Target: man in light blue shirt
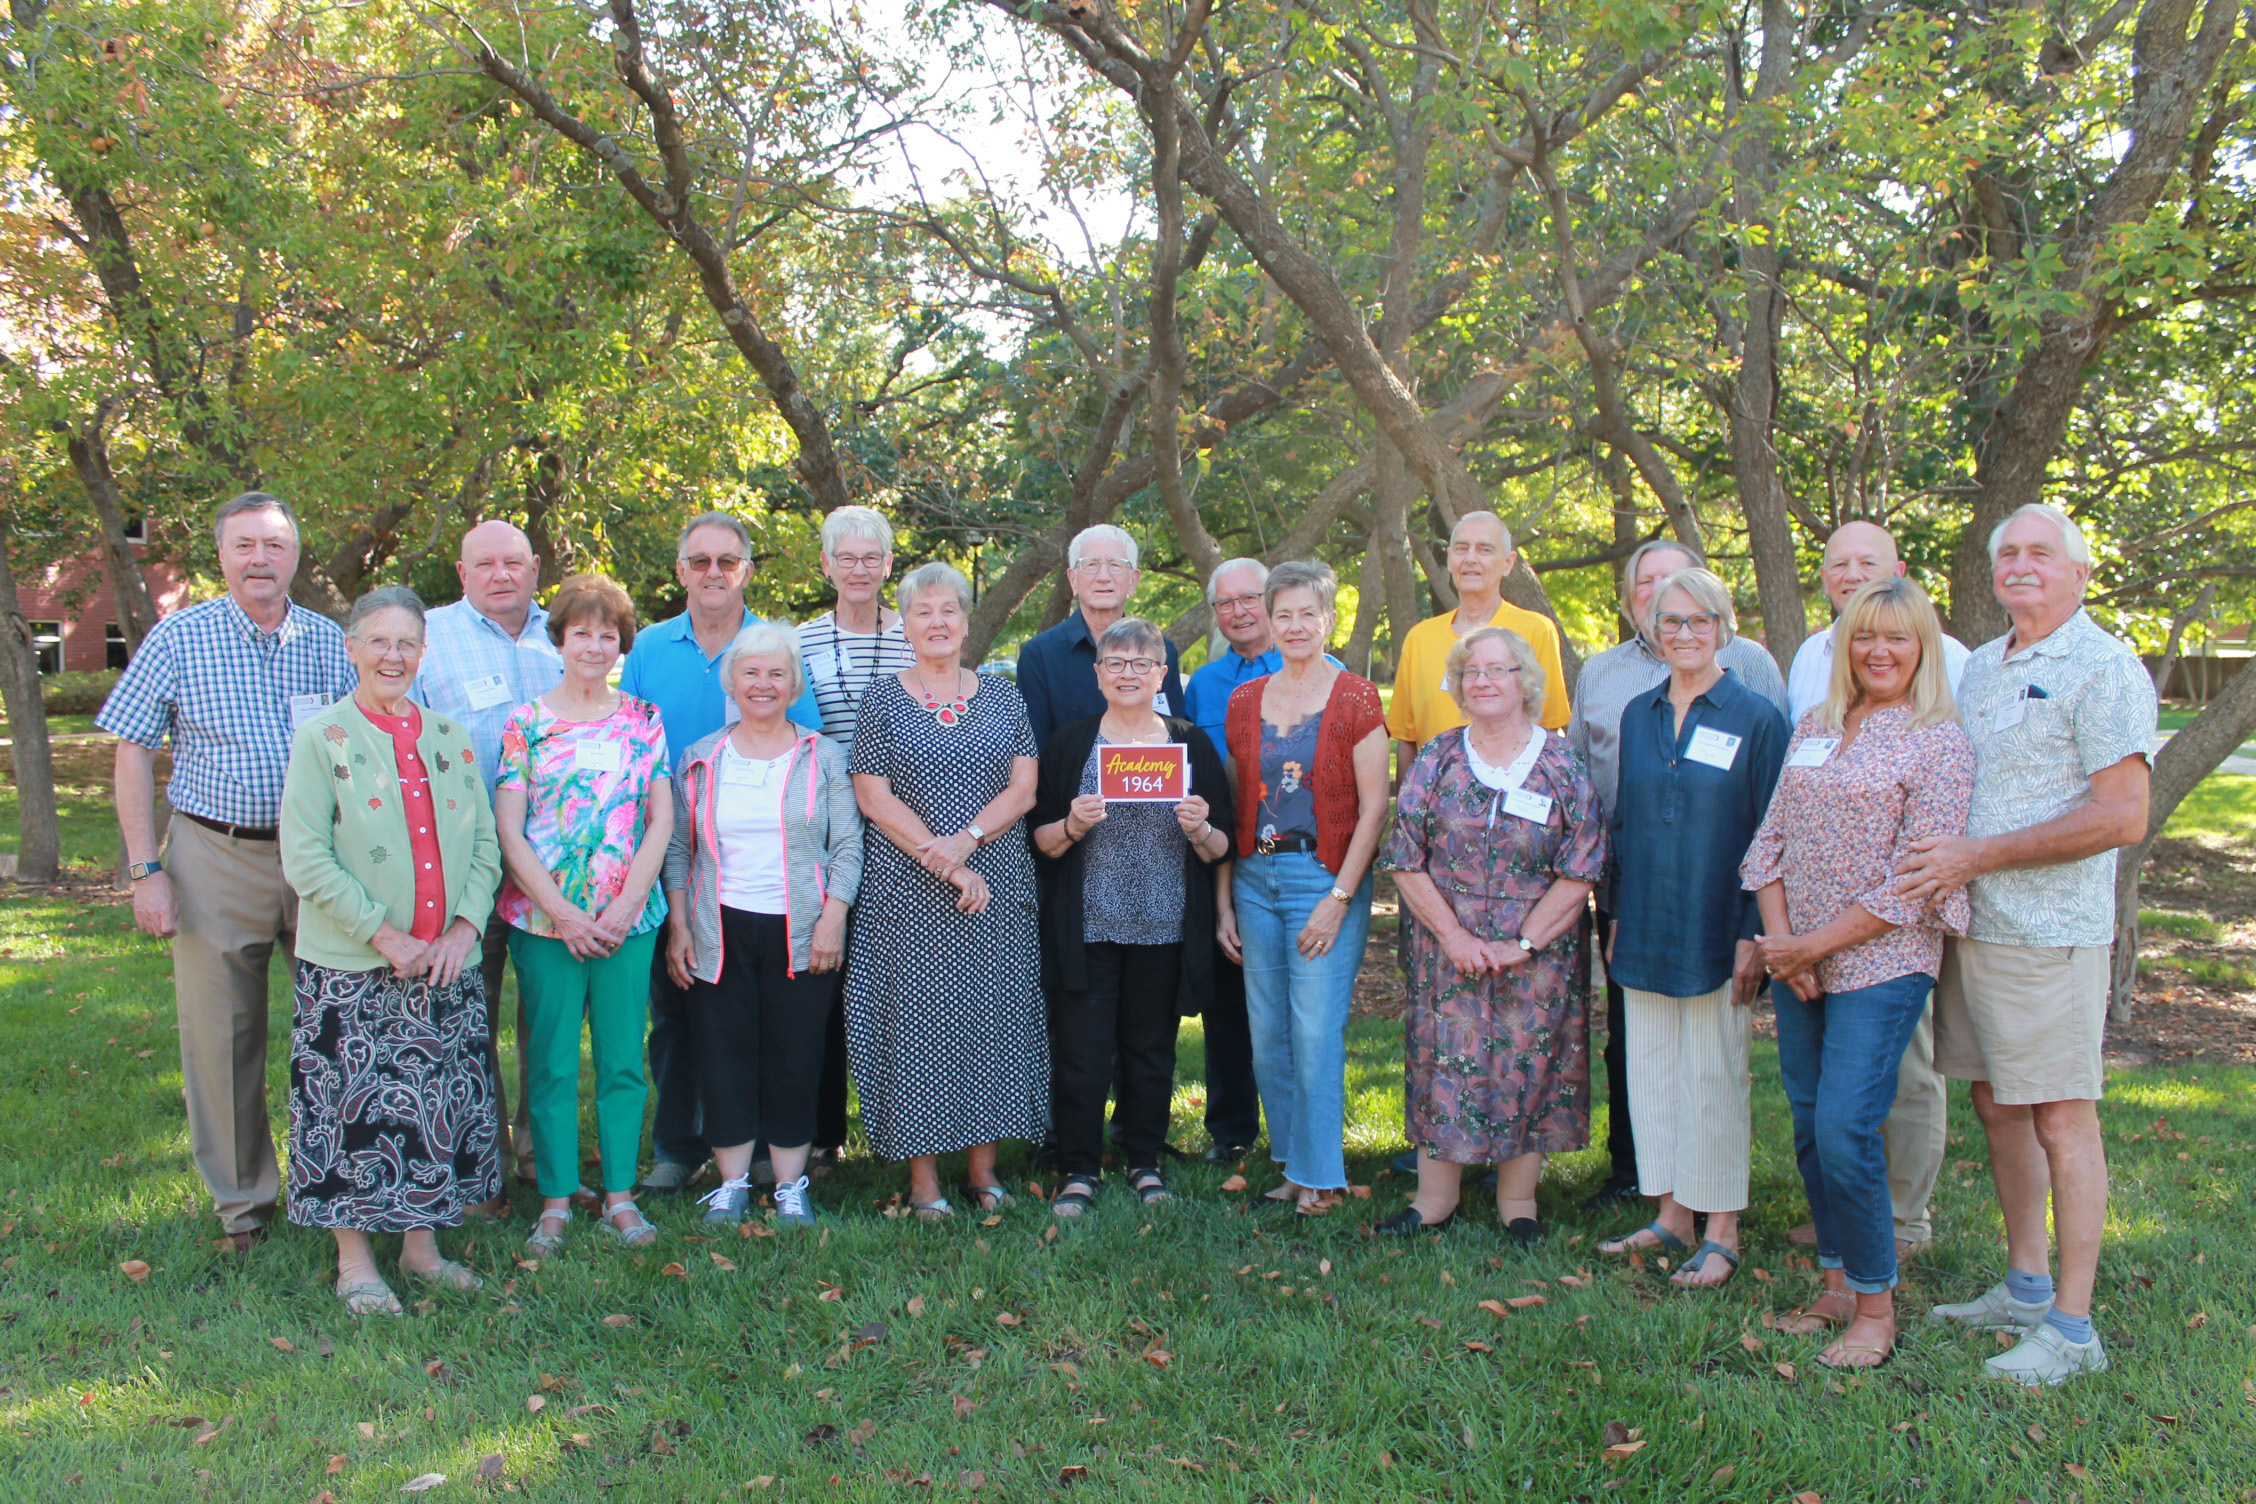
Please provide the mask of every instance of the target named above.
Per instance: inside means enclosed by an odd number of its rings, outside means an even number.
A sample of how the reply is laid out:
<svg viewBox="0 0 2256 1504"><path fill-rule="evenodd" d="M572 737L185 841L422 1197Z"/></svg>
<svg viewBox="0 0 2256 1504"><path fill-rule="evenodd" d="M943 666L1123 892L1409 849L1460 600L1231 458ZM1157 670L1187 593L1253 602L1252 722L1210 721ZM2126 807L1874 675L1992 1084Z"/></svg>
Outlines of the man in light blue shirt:
<svg viewBox="0 0 2256 1504"><path fill-rule="evenodd" d="M503 726L516 709L553 689L561 680L562 659L547 633L548 615L534 598L540 568L527 535L509 522L488 519L464 534L456 567L464 592L460 600L427 612L425 657L409 698L468 726L477 766L490 797L498 771ZM524 1182L533 1179L532 1150L526 1103L523 1007L521 996L516 1010L520 1052L514 1121L497 1059L503 976L508 960L508 922L496 915L484 930L481 968L494 1037L490 1043L502 1130L500 1152ZM510 1210L506 1191L472 1213L504 1217Z"/></svg>
<svg viewBox="0 0 2256 1504"><path fill-rule="evenodd" d="M759 620L743 601L752 568L750 532L741 520L721 511L694 517L682 532L675 565L688 602L682 614L638 631L621 673L620 691L658 706L668 746L679 751L735 721L738 711L717 677L720 656L739 633ZM685 990L672 983L661 946L652 970L649 1060L656 1101L653 1127L654 1163L639 1189L655 1192L681 1191L710 1156L703 1132ZM811 688L789 709L789 720L816 730L823 722Z"/></svg>

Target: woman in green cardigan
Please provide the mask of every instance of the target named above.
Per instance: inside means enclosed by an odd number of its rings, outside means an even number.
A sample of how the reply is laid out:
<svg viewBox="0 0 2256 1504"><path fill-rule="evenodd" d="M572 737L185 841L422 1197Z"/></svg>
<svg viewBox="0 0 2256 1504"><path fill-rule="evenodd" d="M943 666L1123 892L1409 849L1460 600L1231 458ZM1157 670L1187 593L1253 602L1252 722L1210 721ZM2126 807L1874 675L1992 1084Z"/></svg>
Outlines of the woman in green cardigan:
<svg viewBox="0 0 2256 1504"><path fill-rule="evenodd" d="M479 1288L479 1276L441 1255L434 1232L500 1192L498 1125L485 997L476 960L501 875L494 820L466 729L407 700L424 652L423 603L403 586L362 596L347 619L347 650L360 678L352 698L307 717L294 734L281 814L280 851L285 875L299 899L287 1214L293 1223L331 1229L338 1247L337 1295L354 1315L400 1315L402 1307L374 1263L370 1232L402 1232L401 1268L424 1283L459 1291Z"/></svg>

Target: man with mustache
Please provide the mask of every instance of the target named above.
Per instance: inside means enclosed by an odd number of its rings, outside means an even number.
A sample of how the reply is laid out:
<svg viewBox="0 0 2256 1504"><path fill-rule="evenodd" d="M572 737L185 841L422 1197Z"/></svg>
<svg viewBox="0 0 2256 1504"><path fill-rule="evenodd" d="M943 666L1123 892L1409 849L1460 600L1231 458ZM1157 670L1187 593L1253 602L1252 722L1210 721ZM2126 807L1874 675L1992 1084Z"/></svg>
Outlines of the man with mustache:
<svg viewBox="0 0 2256 1504"><path fill-rule="evenodd" d="M2007 1277L1974 1301L1933 1307L1933 1322L2021 1334L2016 1347L1986 1359L1987 1371L2031 1388L2108 1367L2090 1312L2107 1207L2108 1176L2096 1104L2103 1090L2102 1036L2109 989L2117 849L2144 839L2158 707L2152 681L2132 650L2097 627L2082 607L2092 556L2080 528L2058 508L2034 502L2013 511L1988 540L1996 595L2013 618L2010 633L1973 651L1961 680L1958 708L1978 758L1972 806L1965 835L1916 840L1898 867L1898 892L1926 900L1963 884L1973 900L1969 935L1947 943L1935 1006L1936 1063L1947 1078L1967 1080L1986 1135L2007 1237ZM2052 1278L2047 1195L2058 1252L2058 1279Z"/></svg>
<svg viewBox="0 0 2256 1504"><path fill-rule="evenodd" d="M118 736L112 789L132 879L134 918L144 933L171 940L185 1098L194 1156L232 1252L247 1253L274 1214L280 1182L265 1099L269 961L295 930L296 900L281 871L277 827L291 738L299 722L353 691L356 681L338 625L288 598L301 550L295 513L278 497L252 490L221 504L213 520L225 596L165 616L142 643L96 718L99 728ZM161 861L154 817L154 759L169 740L174 763L166 792L175 814Z"/></svg>

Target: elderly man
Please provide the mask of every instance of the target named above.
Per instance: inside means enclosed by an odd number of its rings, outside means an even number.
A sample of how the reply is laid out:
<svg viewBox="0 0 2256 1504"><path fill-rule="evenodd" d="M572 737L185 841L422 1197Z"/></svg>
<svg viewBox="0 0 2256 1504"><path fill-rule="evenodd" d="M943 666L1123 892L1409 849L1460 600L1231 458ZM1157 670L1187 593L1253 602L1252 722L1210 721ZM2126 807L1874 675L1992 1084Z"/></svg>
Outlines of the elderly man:
<svg viewBox="0 0 2256 1504"><path fill-rule="evenodd" d="M821 528L821 570L836 591L834 609L796 628L805 676L820 709L822 731L850 753L862 696L878 675L896 673L913 663L897 611L884 604L884 590L893 565L893 529L884 515L868 507L846 506L829 513Z"/></svg>
<svg viewBox="0 0 2256 1504"><path fill-rule="evenodd" d="M1973 1302L1933 1307L1935 1322L2023 1334L2016 1347L1987 1359L1987 1371L2030 1387L2052 1385L2108 1365L2090 1315L2107 1205L2108 1177L2096 1104L2103 1091L2102 1037L2109 984L2117 849L2144 839L2158 707L2151 679L2131 649L2099 628L2081 608L2092 557L2079 527L2056 507L2029 503L2011 514L1988 540L1996 595L2013 620L2010 633L1973 651L1963 675L1959 708L1978 760L1972 807L1965 835L1917 841L1899 866L1899 892L1922 899L1965 884L1973 904L1969 936L1948 942L1936 1002L1936 1059L1945 1077L1966 1080L1986 1135L2007 1237L2007 1277ZM2060 1272L2049 1278L2048 1193Z"/></svg>
<svg viewBox="0 0 2256 1504"><path fill-rule="evenodd" d="M1029 640L1021 649L1015 682L1025 702L1037 745L1045 746L1058 728L1106 711L1107 705L1095 676L1096 639L1124 614L1140 579L1138 544L1122 528L1100 523L1076 534L1067 551L1067 578L1078 608L1063 621ZM1176 645L1168 642L1166 676L1152 706L1161 715L1182 715L1186 703Z"/></svg>
<svg viewBox="0 0 2256 1504"><path fill-rule="evenodd" d="M409 698L465 725L490 799L498 770L502 730L512 711L554 688L562 677L562 660L547 634L547 613L534 599L540 566L526 533L506 521L486 520L463 536L456 568L463 592L460 600L427 612L425 657ZM533 1180L532 1146L526 1111L523 1006L520 997L517 1022L520 1049L516 1118L511 1120L497 1049L493 1052L503 1159L526 1184ZM483 937L482 972L491 1027L498 1037L509 925L497 916L488 922ZM507 1192L474 1212L489 1215L507 1214Z"/></svg>
<svg viewBox="0 0 2256 1504"><path fill-rule="evenodd" d="M194 1157L232 1251L242 1253L261 1237L278 1200L278 1167L268 1126L266 1075L270 957L295 929L296 901L282 874L276 830L292 733L305 718L352 692L356 680L337 624L289 600L300 551L296 517L284 501L262 492L247 492L222 504L213 522L226 596L179 611L157 622L96 717L98 727L117 736L113 792L132 879L135 922L149 935L171 939L184 1087ZM169 740L174 758L167 793L175 813L162 862L154 819L154 758Z"/></svg>
<svg viewBox="0 0 2256 1504"><path fill-rule="evenodd" d="M683 613L638 631L622 670L619 689L658 706L668 747L685 749L734 720L737 710L719 682L720 655L744 628L758 621L743 599L752 572L751 533L741 520L724 512L708 512L689 521L677 546L677 576L688 599ZM684 1188L710 1155L704 1140L685 994L669 976L661 949L653 964L649 1058L655 1096L653 1166L639 1188L650 1192L676 1192ZM813 695L806 693L789 709L790 720L812 727L822 723Z"/></svg>
<svg viewBox="0 0 2256 1504"><path fill-rule="evenodd" d="M1945 1153L1947 1133L1947 1089L1935 1065L1932 1007L1920 1019L1900 1066L1895 1102L1883 1130L1899 1260L1907 1259L1933 1241L1930 1202ZM1837 616L1858 589L1875 579L1908 574L1891 533L1870 521L1845 522L1828 537L1820 567L1820 582ZM1787 674L1788 715L1793 722L1823 701L1830 691L1835 655L1834 634L1829 629L1806 636ZM1954 694L1970 651L1947 633L1942 639L1945 672ZM1805 1246L1815 1245L1815 1224L1805 1223L1790 1230L1789 1239Z"/></svg>
<svg viewBox="0 0 2256 1504"><path fill-rule="evenodd" d="M1633 630L1627 639L1586 662L1581 671L1567 738L1587 761L1597 796L1609 820L1618 794L1621 718L1627 703L1669 677L1668 664L1637 629L1661 581L1680 569L1704 566L1705 560L1688 545L1660 538L1640 545L1625 563L1619 608ZM1609 974L1607 982L1607 1042L1604 1053L1609 1093L1608 1144L1610 1176L1585 1203L1589 1207L1637 1197L1636 1156L1627 1089L1623 990ZM1719 666L1784 711L1787 703L1786 686L1772 657L1758 642L1736 632L1716 655ZM1597 915L1599 934L1607 933L1612 917L1601 910Z"/></svg>

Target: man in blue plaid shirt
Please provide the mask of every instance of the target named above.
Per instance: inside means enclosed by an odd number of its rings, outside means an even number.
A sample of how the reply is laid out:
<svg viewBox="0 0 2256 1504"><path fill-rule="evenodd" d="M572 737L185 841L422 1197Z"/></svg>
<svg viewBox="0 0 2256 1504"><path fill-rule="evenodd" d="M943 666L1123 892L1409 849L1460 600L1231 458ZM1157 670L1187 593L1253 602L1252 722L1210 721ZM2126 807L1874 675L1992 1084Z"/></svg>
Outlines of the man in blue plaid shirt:
<svg viewBox="0 0 2256 1504"><path fill-rule="evenodd" d="M276 830L292 733L305 718L352 692L356 680L337 624L288 598L300 554L296 518L285 502L254 490L222 504L213 522L227 595L162 618L140 646L95 722L118 737L113 792L130 867L136 922L152 936L171 939L185 1095L194 1156L233 1251L247 1251L275 1212L280 1182L266 1106L268 962L295 929L296 901L282 874ZM174 811L163 861L159 861L154 814L154 760L169 741L174 759L167 794Z"/></svg>

